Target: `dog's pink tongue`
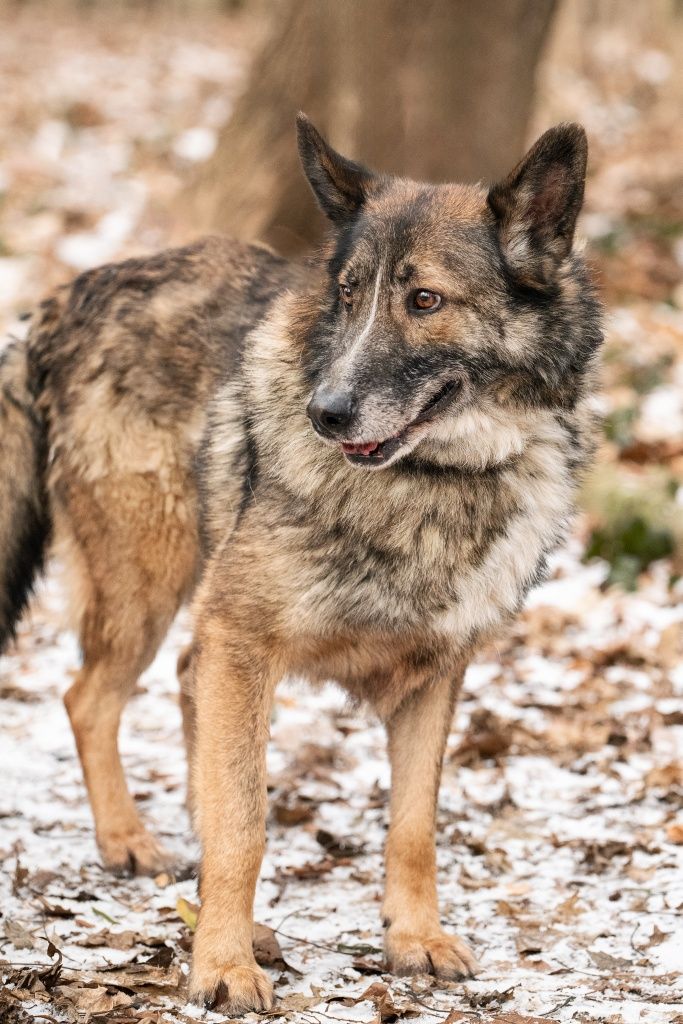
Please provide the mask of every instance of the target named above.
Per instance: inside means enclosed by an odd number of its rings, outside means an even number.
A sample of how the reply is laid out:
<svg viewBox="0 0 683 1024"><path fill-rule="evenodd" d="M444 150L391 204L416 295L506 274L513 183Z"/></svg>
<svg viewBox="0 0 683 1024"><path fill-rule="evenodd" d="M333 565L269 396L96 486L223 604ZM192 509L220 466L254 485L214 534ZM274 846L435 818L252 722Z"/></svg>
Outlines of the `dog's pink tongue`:
<svg viewBox="0 0 683 1024"><path fill-rule="evenodd" d="M369 442L371 443L362 444L342 443L341 446L342 450L345 454L356 455L368 455L375 451L380 445L376 442Z"/></svg>

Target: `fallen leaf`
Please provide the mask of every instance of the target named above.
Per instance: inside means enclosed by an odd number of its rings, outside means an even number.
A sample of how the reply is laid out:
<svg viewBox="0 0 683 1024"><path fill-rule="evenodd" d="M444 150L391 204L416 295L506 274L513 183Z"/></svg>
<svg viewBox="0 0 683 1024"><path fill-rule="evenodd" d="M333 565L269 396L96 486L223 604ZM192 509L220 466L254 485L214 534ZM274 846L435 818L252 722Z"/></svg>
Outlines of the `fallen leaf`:
<svg viewBox="0 0 683 1024"><path fill-rule="evenodd" d="M55 958L52 964L37 967L32 965L20 966L4 971L5 983L13 985L17 989L24 989L32 991L41 986L49 992L56 986L60 979L63 958L60 950L49 941L47 945L47 956Z"/></svg>
<svg viewBox="0 0 683 1024"><path fill-rule="evenodd" d="M612 971L627 967L633 966L632 960L616 957L601 951L589 951L589 955L594 964L601 970L608 970Z"/></svg>
<svg viewBox="0 0 683 1024"><path fill-rule="evenodd" d="M51 917L55 917L65 919L71 919L76 916L76 912L68 908L58 904L52 903L42 895L38 895L37 898L41 905L46 916Z"/></svg>
<svg viewBox="0 0 683 1024"><path fill-rule="evenodd" d="M363 853L365 848L365 844L357 842L347 837L338 837L326 830L320 829L316 832L316 840L331 856L337 859L357 856Z"/></svg>
<svg viewBox="0 0 683 1024"><path fill-rule="evenodd" d="M74 984L60 986L55 991L56 995L66 1000L82 1014L107 1014L117 1008L132 1006L134 1002L134 997L119 991L110 993L105 986L84 987Z"/></svg>
<svg viewBox="0 0 683 1024"><path fill-rule="evenodd" d="M366 957L359 957L352 960L351 966L361 974L373 975L378 974L383 974L386 968L383 962L378 960L372 960Z"/></svg>
<svg viewBox="0 0 683 1024"><path fill-rule="evenodd" d="M48 869L40 869L30 875L29 883L32 890L40 892L45 890L50 883L60 878L59 873ZM67 898L73 899L78 897L68 896Z"/></svg>
<svg viewBox="0 0 683 1024"><path fill-rule="evenodd" d="M658 766L651 769L647 774L645 778L645 783L647 787L666 789L683 784L683 761L674 761L664 765Z"/></svg>
<svg viewBox="0 0 683 1024"><path fill-rule="evenodd" d="M85 934L69 940L80 946L91 947L105 947L122 951L129 950L136 945L157 946L164 945L164 937L150 937L132 930L117 932L105 929L99 931Z"/></svg>
<svg viewBox="0 0 683 1024"><path fill-rule="evenodd" d="M19 1004L17 1000L16 992L11 992L0 990L0 1020L5 1024L34 1024L34 1015L29 1015Z"/></svg>
<svg viewBox="0 0 683 1024"><path fill-rule="evenodd" d="M35 944L33 937L26 927L19 922L11 919L7 919L4 924L4 930L5 936L15 949L19 950L24 949L33 949Z"/></svg>
<svg viewBox="0 0 683 1024"><path fill-rule="evenodd" d="M542 952L544 947L544 940L540 932L536 931L520 931L515 939L515 944L517 951L521 954L536 954ZM547 946L547 939L545 943Z"/></svg>
<svg viewBox="0 0 683 1024"><path fill-rule="evenodd" d="M169 946L163 945L143 962L147 966L152 966L164 968L170 967L175 955L173 948Z"/></svg>
<svg viewBox="0 0 683 1024"><path fill-rule="evenodd" d="M326 874L343 862L328 857L316 862L308 862L301 865L286 868L282 873L284 877L291 876L300 879L314 879Z"/></svg>
<svg viewBox="0 0 683 1024"><path fill-rule="evenodd" d="M281 825L288 826L293 826L305 823L311 821L314 815L314 808L310 803L304 802L290 802L283 800L275 803L273 807L273 812L276 822Z"/></svg>
<svg viewBox="0 0 683 1024"><path fill-rule="evenodd" d="M85 979L89 982L99 983L107 986L128 989L135 989L141 987L161 987L173 989L178 987L182 976L179 965L168 969L151 965L147 963L129 963L122 967L117 965L104 969L83 972L73 977L74 972L68 971L63 972L69 981Z"/></svg>
<svg viewBox="0 0 683 1024"><path fill-rule="evenodd" d="M320 994L306 995L296 992L282 996L278 999L277 1016L282 1016L283 1014L303 1012L320 1003Z"/></svg>
<svg viewBox="0 0 683 1024"><path fill-rule="evenodd" d="M494 713L487 709L479 709L472 714L468 733L460 745L450 757L453 761L466 766L472 766L483 760L494 759L505 753L511 748L513 725L502 720Z"/></svg>
<svg viewBox="0 0 683 1024"><path fill-rule="evenodd" d="M421 1012L420 1008L408 1000L403 1000L399 1002L394 1002L387 985L381 982L374 982L358 997L354 1000L354 1004L365 1001L371 1001L377 1010L379 1023L386 1024L403 1018L419 1016Z"/></svg>
<svg viewBox="0 0 683 1024"><path fill-rule="evenodd" d="M192 932L196 929L198 917L199 907L195 904L189 902L183 898L178 898L176 905L176 909L178 914Z"/></svg>
<svg viewBox="0 0 683 1024"><path fill-rule="evenodd" d="M29 873L28 869L22 866L17 856L13 878L12 887L12 893L14 896L18 896L20 891L25 885L28 879Z"/></svg>
<svg viewBox="0 0 683 1024"><path fill-rule="evenodd" d="M679 823L673 823L668 825L666 830L667 838L670 842L678 845L683 844L683 824Z"/></svg>
<svg viewBox="0 0 683 1024"><path fill-rule="evenodd" d="M671 932L665 932L659 929L656 924L647 940L646 945L649 947L659 945L669 939L673 933Z"/></svg>
<svg viewBox="0 0 683 1024"><path fill-rule="evenodd" d="M556 920L567 921L579 915L584 911L580 903L580 897L577 891L557 906L555 913Z"/></svg>
<svg viewBox="0 0 683 1024"><path fill-rule="evenodd" d="M253 945L254 955L258 963L263 966L286 966L278 939L272 928L256 922L254 926Z"/></svg>
<svg viewBox="0 0 683 1024"><path fill-rule="evenodd" d="M40 702L42 698L40 695L32 691L24 689L14 684L3 684L0 688L0 700L13 700L22 703L31 704Z"/></svg>

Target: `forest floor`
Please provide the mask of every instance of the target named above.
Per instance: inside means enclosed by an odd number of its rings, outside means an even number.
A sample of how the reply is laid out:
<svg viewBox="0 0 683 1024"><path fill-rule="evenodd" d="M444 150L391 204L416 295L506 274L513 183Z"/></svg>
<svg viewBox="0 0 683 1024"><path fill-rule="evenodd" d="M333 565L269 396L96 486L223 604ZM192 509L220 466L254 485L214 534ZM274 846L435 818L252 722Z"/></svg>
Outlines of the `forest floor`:
<svg viewBox="0 0 683 1024"><path fill-rule="evenodd" d="M268 849L257 896L259 952L275 983L278 1016L297 1022L413 1020L491 1024L590 1021L660 1024L683 1023L683 581L678 525L683 517L683 195L680 158L683 128L673 120L675 63L666 49L603 30L577 71L560 59L543 71L545 117L582 119L595 143L583 225L609 308L604 405L608 436L573 537L511 631L470 668L449 743L439 810L438 847L443 923L471 943L484 968L475 981L440 985L432 978L394 979L382 969L380 913L388 776L382 730L331 687L315 693L293 680L278 691L269 756ZM69 17L63 8L27 6L4 24L0 40L0 329L9 336L22 332L21 314L52 286L89 265L163 246L174 226L169 213L196 165L208 157L244 75L249 24L243 18ZM99 865L83 782L61 698L79 662L75 638L62 628L64 597L57 572L51 571L0 672L0 1021L211 1022L222 1018L186 1003L185 988L196 899L195 879L113 879ZM184 807L185 777L174 662L189 630L183 613L126 711L120 746L134 795L158 835L189 865L198 855ZM587 546L604 557L585 562Z"/></svg>

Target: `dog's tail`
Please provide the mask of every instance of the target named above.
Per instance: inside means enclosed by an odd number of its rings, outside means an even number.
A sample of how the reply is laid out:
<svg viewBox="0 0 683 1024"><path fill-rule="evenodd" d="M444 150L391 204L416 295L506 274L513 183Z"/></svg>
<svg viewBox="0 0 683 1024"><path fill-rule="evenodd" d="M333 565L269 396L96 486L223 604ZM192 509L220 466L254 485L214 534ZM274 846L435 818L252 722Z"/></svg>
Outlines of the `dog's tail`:
<svg viewBox="0 0 683 1024"><path fill-rule="evenodd" d="M0 353L0 652L14 635L15 628L27 603L36 577L41 570L50 533L50 515L46 491L47 439L45 425L36 403L37 382L31 380L28 345L19 341L11 344Z"/></svg>

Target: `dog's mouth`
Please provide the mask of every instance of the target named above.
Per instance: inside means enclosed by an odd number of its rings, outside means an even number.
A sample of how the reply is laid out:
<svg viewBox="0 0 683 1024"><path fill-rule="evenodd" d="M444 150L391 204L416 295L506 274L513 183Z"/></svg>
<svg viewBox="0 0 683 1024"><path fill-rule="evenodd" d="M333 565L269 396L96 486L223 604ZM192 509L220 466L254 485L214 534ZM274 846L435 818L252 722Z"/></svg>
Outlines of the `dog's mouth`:
<svg viewBox="0 0 683 1024"><path fill-rule="evenodd" d="M386 464L400 449L409 443L417 428L430 422L437 416L445 411L452 404L461 388L461 381L457 380L445 383L423 407L415 418L408 423L402 431L383 440L360 443L341 442L340 447L348 462L358 466L377 467Z"/></svg>

